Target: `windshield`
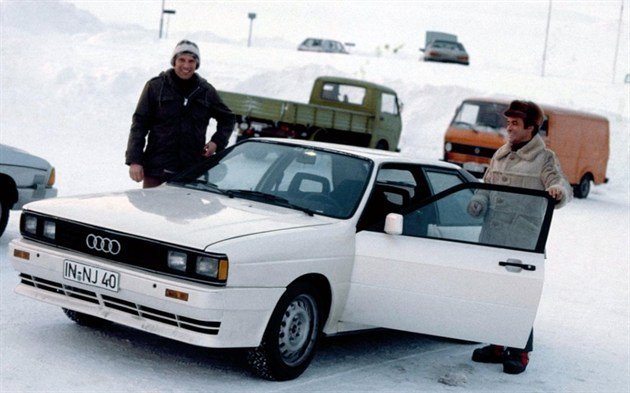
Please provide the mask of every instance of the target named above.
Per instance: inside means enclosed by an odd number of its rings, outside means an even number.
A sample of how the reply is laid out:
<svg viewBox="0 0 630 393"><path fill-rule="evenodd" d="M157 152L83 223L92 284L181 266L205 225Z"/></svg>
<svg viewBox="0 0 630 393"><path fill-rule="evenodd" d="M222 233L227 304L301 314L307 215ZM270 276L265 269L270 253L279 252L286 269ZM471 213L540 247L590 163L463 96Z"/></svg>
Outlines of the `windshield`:
<svg viewBox="0 0 630 393"><path fill-rule="evenodd" d="M475 131L498 133L502 135L506 135L506 122L503 113L507 108L507 105L498 103L480 102L465 101L458 110L451 124L453 126L461 128L471 129Z"/></svg>
<svg viewBox="0 0 630 393"><path fill-rule="evenodd" d="M188 170L177 175L169 184L222 194L232 197L249 199L303 211L338 218L349 218L357 208L367 184L373 164L370 160L350 155L324 150L272 142L249 140L235 146Z"/></svg>

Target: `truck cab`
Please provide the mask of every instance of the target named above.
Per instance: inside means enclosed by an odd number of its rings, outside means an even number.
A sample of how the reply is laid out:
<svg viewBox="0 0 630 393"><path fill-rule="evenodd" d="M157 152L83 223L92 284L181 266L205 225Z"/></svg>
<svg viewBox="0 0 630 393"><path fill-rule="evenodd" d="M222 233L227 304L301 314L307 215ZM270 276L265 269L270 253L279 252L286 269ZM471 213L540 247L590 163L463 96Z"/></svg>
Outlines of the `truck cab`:
<svg viewBox="0 0 630 393"><path fill-rule="evenodd" d="M322 76L315 80L308 103L300 103L271 98L219 91L221 98L235 114L239 123L238 141L253 137L270 137L303 139L388 150L398 150L402 125L400 114L402 105L393 89L366 81L328 76Z"/></svg>
<svg viewBox="0 0 630 393"><path fill-rule="evenodd" d="M389 147L398 147L402 125L400 114L401 105L395 91L387 87L368 82L345 78L333 77L318 77L314 83L309 102L313 105L324 106L362 113L369 116L368 123L375 130L372 135L364 134L359 143L348 143L385 150L393 150ZM324 141L335 142L336 135L332 140L320 136L311 139Z"/></svg>

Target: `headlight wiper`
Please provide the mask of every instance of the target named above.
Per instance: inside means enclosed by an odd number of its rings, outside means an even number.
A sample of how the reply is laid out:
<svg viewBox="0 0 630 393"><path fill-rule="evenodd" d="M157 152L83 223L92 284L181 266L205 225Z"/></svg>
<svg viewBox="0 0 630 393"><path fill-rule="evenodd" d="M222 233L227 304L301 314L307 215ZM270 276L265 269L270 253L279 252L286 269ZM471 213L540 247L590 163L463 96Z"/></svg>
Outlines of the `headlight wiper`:
<svg viewBox="0 0 630 393"><path fill-rule="evenodd" d="M228 190L222 190L227 195L231 197L236 196L249 197L253 197L257 199L261 199L265 201L271 202L273 204L294 209L305 212L308 216L313 216L315 212L308 208L296 205L291 202L285 198L275 195L259 191L242 189L232 189Z"/></svg>

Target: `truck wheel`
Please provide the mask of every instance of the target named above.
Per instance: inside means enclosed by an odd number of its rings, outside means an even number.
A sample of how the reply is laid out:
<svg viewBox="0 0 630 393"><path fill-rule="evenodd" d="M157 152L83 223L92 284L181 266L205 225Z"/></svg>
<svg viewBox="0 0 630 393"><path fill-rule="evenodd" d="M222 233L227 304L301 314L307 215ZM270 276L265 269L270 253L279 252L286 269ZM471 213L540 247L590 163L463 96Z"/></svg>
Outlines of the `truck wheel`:
<svg viewBox="0 0 630 393"><path fill-rule="evenodd" d="M583 199L587 197L590 191L590 187L591 179L590 175L587 174L582 177L579 184L573 186L573 190L575 198Z"/></svg>
<svg viewBox="0 0 630 393"><path fill-rule="evenodd" d="M4 201L5 200L0 199L0 236L3 234L6 228L8 222L9 214L10 211L8 202Z"/></svg>
<svg viewBox="0 0 630 393"><path fill-rule="evenodd" d="M263 337L261 345L248 351L247 360L254 373L265 379L280 381L295 379L305 370L310 363L314 355L317 342L321 333L320 304L316 289L307 282L289 287L280 299L272 314Z"/></svg>
<svg viewBox="0 0 630 393"><path fill-rule="evenodd" d="M95 328L98 327L102 327L110 324L110 322L101 318L86 314L76 311L64 308L62 308L63 311L68 318L74 322L82 326L91 327Z"/></svg>
<svg viewBox="0 0 630 393"><path fill-rule="evenodd" d="M388 144L385 140L381 140L376 144L375 149L382 150L389 150L389 148Z"/></svg>

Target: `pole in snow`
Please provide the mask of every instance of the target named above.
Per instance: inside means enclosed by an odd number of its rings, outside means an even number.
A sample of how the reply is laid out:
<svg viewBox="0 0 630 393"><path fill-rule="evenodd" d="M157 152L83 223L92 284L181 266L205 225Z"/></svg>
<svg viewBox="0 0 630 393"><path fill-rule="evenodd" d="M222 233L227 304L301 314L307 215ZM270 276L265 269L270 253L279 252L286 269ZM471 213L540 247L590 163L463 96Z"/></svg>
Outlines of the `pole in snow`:
<svg viewBox="0 0 630 393"><path fill-rule="evenodd" d="M550 21L551 10L552 4L552 0L549 0L549 4L548 15L546 31L544 47L542 62L541 76L544 77L545 71L546 56L548 40Z"/></svg>
<svg viewBox="0 0 630 393"><path fill-rule="evenodd" d="M621 5L619 17L618 30L617 38L615 52L613 63L612 80L613 85L615 81L616 67L618 54L620 39L621 32L622 28L623 6L623 0L622 0Z"/></svg>
<svg viewBox="0 0 630 393"><path fill-rule="evenodd" d="M253 21L256 17L256 13L248 13L248 17L250 20L249 32L248 41L248 47L252 46L251 45L251 43L252 31Z"/></svg>
<svg viewBox="0 0 630 393"><path fill-rule="evenodd" d="M159 39L163 38L164 16L166 14L170 16L176 13L176 11L171 9L166 9L164 8L165 4L165 0L162 0L162 7L160 20L159 35ZM167 21L167 24L170 20L170 17ZM166 37L166 33L165 32L164 37Z"/></svg>

